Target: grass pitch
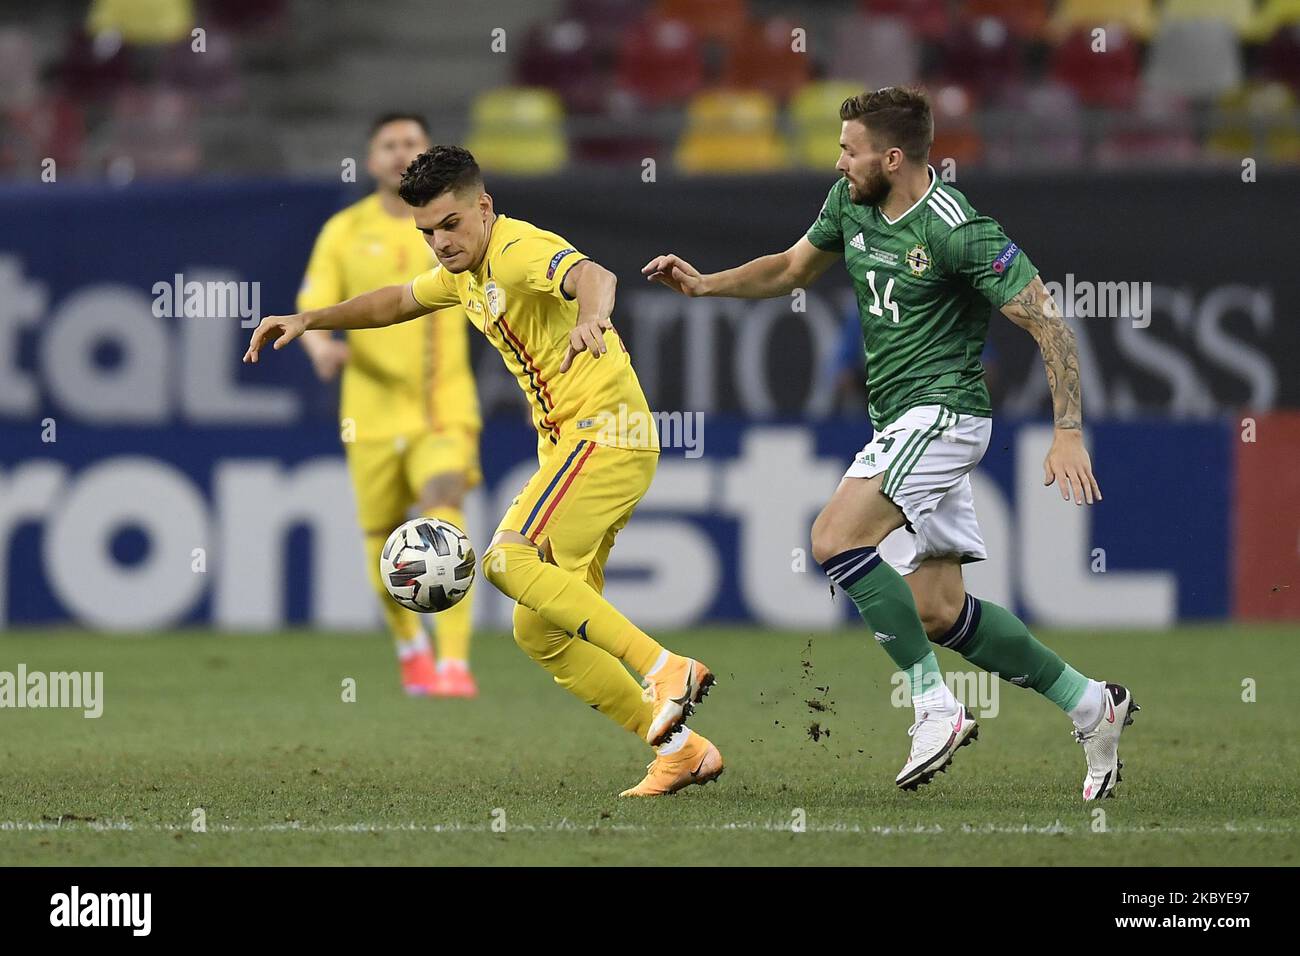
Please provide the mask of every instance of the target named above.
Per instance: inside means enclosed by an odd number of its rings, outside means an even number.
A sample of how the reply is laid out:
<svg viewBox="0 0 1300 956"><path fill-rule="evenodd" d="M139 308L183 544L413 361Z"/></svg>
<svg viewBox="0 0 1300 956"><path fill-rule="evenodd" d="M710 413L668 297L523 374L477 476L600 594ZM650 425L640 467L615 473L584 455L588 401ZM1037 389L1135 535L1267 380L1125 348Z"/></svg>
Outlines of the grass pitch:
<svg viewBox="0 0 1300 956"><path fill-rule="evenodd" d="M214 864L1121 864L1295 864L1300 861L1300 720L1294 702L1300 667L1296 635L1285 628L1218 626L1161 633L1048 633L1043 636L1081 671L1129 684L1143 709L1123 740L1124 781L1103 808L1105 829L1078 797L1085 764L1066 717L1035 693L1000 684L997 717L983 716L979 742L959 752L949 772L915 794L900 793L891 783L906 754L911 710L891 707L890 663L860 630L816 636L742 629L712 629L662 635L667 646L706 659L721 681L691 724L719 744L729 767L719 783L660 800L622 801L615 794L640 778L649 750L562 691L503 634L481 635L473 650L483 696L472 702L408 699L399 692L390 647L382 637L298 632L261 636L216 636L201 631L119 639L74 632L18 632L0 637L0 671L103 671L105 712L96 720L68 710L0 709L0 863L83 865ZM965 669L960 658L940 650L944 670ZM1244 678L1256 681L1256 702L1243 702ZM356 702L343 702L344 679L356 681ZM198 808L206 815L206 833L191 828Z"/></svg>

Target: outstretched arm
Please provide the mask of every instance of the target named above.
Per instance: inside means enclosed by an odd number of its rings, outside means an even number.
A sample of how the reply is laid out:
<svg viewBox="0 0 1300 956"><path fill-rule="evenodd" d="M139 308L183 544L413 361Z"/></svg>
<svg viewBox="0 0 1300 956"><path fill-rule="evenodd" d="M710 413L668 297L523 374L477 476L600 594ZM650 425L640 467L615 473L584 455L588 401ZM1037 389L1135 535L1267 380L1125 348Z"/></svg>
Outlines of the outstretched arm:
<svg viewBox="0 0 1300 956"><path fill-rule="evenodd" d="M416 300L409 283L403 286L389 286L359 295L336 305L288 316L269 316L263 319L253 333L242 361L256 363L261 349L268 341L273 341L273 349L280 349L309 330L354 329L381 328L416 318L433 310Z"/></svg>
<svg viewBox="0 0 1300 956"><path fill-rule="evenodd" d="M1038 344L1043 357L1053 402L1055 430L1054 440L1045 462L1045 486L1058 482L1064 500L1070 500L1072 491L1076 504L1093 503L1102 498L1082 436L1082 414L1079 364L1076 338L1039 276L1035 276L1024 288L1002 307L1002 312L1013 322L1030 333Z"/></svg>
<svg viewBox="0 0 1300 956"><path fill-rule="evenodd" d="M657 256L644 266L642 271L647 277L687 296L717 296L759 299L780 296L810 284L823 274L840 256L817 248L806 237L802 237L785 252L760 257L735 268L711 274L703 274L678 256L671 254Z"/></svg>

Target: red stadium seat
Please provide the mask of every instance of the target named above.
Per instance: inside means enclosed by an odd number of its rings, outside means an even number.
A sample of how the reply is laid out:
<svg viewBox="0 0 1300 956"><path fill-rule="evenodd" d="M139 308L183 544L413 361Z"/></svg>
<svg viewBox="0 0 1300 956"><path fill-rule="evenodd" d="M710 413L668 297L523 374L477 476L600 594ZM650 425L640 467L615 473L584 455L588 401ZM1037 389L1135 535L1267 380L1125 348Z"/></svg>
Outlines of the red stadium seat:
<svg viewBox="0 0 1300 956"><path fill-rule="evenodd" d="M80 31L69 35L65 50L54 71L60 85L69 94L84 100L108 99L129 82L136 71L132 49L123 45L119 39L109 35L96 38Z"/></svg>
<svg viewBox="0 0 1300 956"><path fill-rule="evenodd" d="M995 98L1023 81L1024 70L1022 48L1002 21L991 17L982 17L959 24L946 36L940 77L945 83L960 85L969 90L977 99L986 101Z"/></svg>
<svg viewBox="0 0 1300 956"><path fill-rule="evenodd" d="M526 36L521 54L516 62L516 81L522 86L549 87L557 92L570 112L598 112L604 108L609 84L602 81L595 48L590 31L583 21L575 18L535 25Z"/></svg>
<svg viewBox="0 0 1300 956"><path fill-rule="evenodd" d="M869 18L886 17L896 17L907 21L914 34L928 40L939 40L948 32L952 23L947 0L861 0L860 8Z"/></svg>
<svg viewBox="0 0 1300 956"><path fill-rule="evenodd" d="M762 23L754 22L747 27L744 37L730 47L723 73L722 84L740 89L761 90L783 101L808 82L810 75L810 57L805 53L792 49L792 33L795 23L782 19L772 19Z"/></svg>
<svg viewBox="0 0 1300 956"><path fill-rule="evenodd" d="M617 74L619 86L636 97L643 104L653 107L684 102L704 84L704 63L698 39L689 25L681 21L667 20L651 17L635 25L627 32L620 52Z"/></svg>
<svg viewBox="0 0 1300 956"><path fill-rule="evenodd" d="M1105 53L1095 53L1092 48L1093 40L1090 31L1081 30L1070 34L1052 53L1049 71L1051 77L1073 89L1085 105L1125 109L1132 104L1137 94L1140 63L1136 43L1117 25L1107 30L1107 48Z"/></svg>
<svg viewBox="0 0 1300 956"><path fill-rule="evenodd" d="M124 178L139 176L182 176L194 173L200 166L202 153L195 123L195 102L178 90L154 89L128 89L119 94L113 104L109 136L104 153L110 172L120 168L129 172Z"/></svg>
<svg viewBox="0 0 1300 956"><path fill-rule="evenodd" d="M962 0L959 10L962 18L967 19L990 17L1000 20L1015 37L1022 40L1040 40L1045 36L1048 20L1048 0Z"/></svg>
<svg viewBox="0 0 1300 956"><path fill-rule="evenodd" d="M1187 102L1182 98L1147 89L1140 92L1132 111L1115 111L1107 115L1108 128L1095 150L1094 159L1099 167L1187 165L1200 158L1200 148L1195 136L1193 118Z"/></svg>
<svg viewBox="0 0 1300 956"><path fill-rule="evenodd" d="M942 174L945 159L955 161L958 167L977 165L983 158L984 142L972 116L972 96L959 85L948 85L932 92L931 100L934 115L935 137L931 152L931 161Z"/></svg>
<svg viewBox="0 0 1300 956"><path fill-rule="evenodd" d="M985 119L987 139L986 160L990 165L1006 169L1076 167L1084 161L1085 149L1082 109L1075 91L1061 84L1049 82L1040 86L1012 90Z"/></svg>
<svg viewBox="0 0 1300 956"><path fill-rule="evenodd" d="M664 19L677 19L689 24L701 40L720 43L726 48L741 40L748 20L747 0L660 0L656 8L657 15Z"/></svg>
<svg viewBox="0 0 1300 956"><path fill-rule="evenodd" d="M645 16L645 0L568 0L562 18L580 21L587 28L591 42L603 67L607 57L611 64L625 32Z"/></svg>
<svg viewBox="0 0 1300 956"><path fill-rule="evenodd" d="M1285 83L1296 91L1300 91L1300 23L1294 23L1278 30L1264 47L1262 54L1261 77L1275 80Z"/></svg>

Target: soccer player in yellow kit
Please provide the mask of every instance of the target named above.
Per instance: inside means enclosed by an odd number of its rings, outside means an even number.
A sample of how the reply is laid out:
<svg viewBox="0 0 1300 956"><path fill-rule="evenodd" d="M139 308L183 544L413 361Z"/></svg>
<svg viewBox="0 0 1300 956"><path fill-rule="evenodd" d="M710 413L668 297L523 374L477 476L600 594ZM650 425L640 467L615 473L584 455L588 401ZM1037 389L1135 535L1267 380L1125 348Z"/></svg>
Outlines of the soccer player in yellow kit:
<svg viewBox="0 0 1300 956"><path fill-rule="evenodd" d="M365 544L366 561L388 627L395 639L404 690L409 694L472 698L478 691L468 665L471 624L471 596L436 617L438 656L436 666L421 617L390 599L380 578L379 555L390 532L406 518L413 504L424 515L445 519L464 530L463 497L480 479L478 459L479 408L468 352L468 325L463 307L457 304L400 326L348 333L346 344L328 331L310 331L300 338L320 379L331 380L342 370L340 412L341 430ZM376 192L329 218L316 241L296 303L302 312L334 305L367 290L406 282L433 265L433 257L397 192L404 169L430 144L426 124L418 115L394 113L381 116L371 127L367 168L377 185Z"/></svg>
<svg viewBox="0 0 1300 956"><path fill-rule="evenodd" d="M291 316L267 316L253 333L244 361L255 362L269 340L277 350L310 329L373 329L410 321L435 310L462 304L472 324L494 345L528 397L538 436L539 468L507 510L482 561L484 577L515 601L514 636L518 645L576 697L658 749L644 779L623 796L658 796L719 777L724 765L716 746L683 724L715 679L703 664L667 651L603 599L604 567L615 538L650 485L658 460L658 434L627 352L611 323L616 280L612 273L585 257L559 236L525 222L496 214L474 158L461 147L437 146L419 156L404 173L399 192L440 263L410 283L379 289L330 307ZM645 694L623 664L645 678Z"/></svg>

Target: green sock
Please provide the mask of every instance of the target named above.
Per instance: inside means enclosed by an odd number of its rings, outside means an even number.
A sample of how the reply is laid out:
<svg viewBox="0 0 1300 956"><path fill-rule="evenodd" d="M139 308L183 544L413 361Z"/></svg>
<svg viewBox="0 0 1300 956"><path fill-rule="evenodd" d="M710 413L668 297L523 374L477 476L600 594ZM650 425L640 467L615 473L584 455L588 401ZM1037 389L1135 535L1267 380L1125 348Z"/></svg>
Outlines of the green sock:
<svg viewBox="0 0 1300 956"><path fill-rule="evenodd" d="M915 694L921 681L939 674L938 664L918 614L911 590L902 577L876 553L875 548L857 548L826 560L823 567L831 581L841 587L853 601L863 619L899 669L909 672ZM919 674L912 670L919 664Z"/></svg>
<svg viewBox="0 0 1300 956"><path fill-rule="evenodd" d="M1034 689L1068 713L1077 705L1088 685L1088 680L1032 635L1022 621L1009 611L987 600L978 600L967 594L966 603L953 628L934 642L956 651L972 663L1016 685Z"/></svg>

